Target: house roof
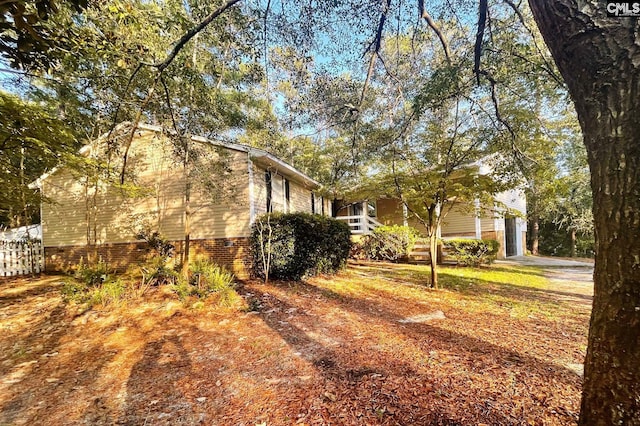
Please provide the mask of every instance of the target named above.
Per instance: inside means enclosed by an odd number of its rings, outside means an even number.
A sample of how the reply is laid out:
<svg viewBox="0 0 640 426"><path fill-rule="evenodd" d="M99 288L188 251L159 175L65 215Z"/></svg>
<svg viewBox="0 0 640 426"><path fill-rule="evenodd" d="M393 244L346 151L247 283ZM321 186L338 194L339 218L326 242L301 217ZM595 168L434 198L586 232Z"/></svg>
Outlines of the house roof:
<svg viewBox="0 0 640 426"><path fill-rule="evenodd" d="M321 184L282 160L265 150L241 144L209 139L201 136L191 135L190 139L197 142L206 143L239 152L245 152L253 162L268 169L275 169L281 174L300 182L312 189L320 188ZM161 126L152 125L144 123L140 123L135 127L137 129L170 134L175 133L175 131L166 129ZM43 175L30 185L30 187L39 187L42 182L59 169L56 167ZM119 131L132 124L129 122L124 122L115 127L115 131ZM80 148L79 153L83 154L91 149L92 142ZM101 140L107 138L108 134L107 132L95 140Z"/></svg>

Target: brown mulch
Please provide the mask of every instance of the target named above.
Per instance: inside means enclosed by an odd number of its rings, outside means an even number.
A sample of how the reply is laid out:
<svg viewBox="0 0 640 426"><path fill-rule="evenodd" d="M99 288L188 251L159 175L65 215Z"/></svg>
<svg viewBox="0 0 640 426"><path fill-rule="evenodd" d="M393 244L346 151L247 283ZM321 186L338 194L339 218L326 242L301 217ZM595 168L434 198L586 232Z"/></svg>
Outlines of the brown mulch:
<svg viewBox="0 0 640 426"><path fill-rule="evenodd" d="M537 309L524 318L504 303L505 297L483 297L450 290L428 291L414 283L367 275L367 270L352 267L337 277L322 277L294 284L245 282L239 290L245 301L245 309L189 309L165 291L158 290L137 302L85 312L61 302L59 276L0 282L0 424L95 425L291 425L361 425L557 425L576 424L582 378L568 366L583 362L589 310L583 299L553 301L547 293L530 302ZM446 318L412 323L406 319L440 311Z"/></svg>

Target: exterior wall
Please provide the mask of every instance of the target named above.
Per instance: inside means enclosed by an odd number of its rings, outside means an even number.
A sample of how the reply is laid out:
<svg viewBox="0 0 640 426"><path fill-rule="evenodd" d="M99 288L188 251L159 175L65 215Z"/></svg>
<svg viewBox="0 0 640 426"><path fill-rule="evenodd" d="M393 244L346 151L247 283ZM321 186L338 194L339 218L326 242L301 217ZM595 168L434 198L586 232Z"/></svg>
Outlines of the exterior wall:
<svg viewBox="0 0 640 426"><path fill-rule="evenodd" d="M473 212L465 211L461 206L454 206L444 218L441 233L442 237L464 236L465 237L475 238L476 234L475 229L475 217Z"/></svg>
<svg viewBox="0 0 640 426"><path fill-rule="evenodd" d="M482 231L482 239L493 239L499 242L499 247L497 255L497 259L506 259L505 245L504 244L505 240L504 231Z"/></svg>
<svg viewBox="0 0 640 426"><path fill-rule="evenodd" d="M495 230L495 223L496 215L494 212L485 209L482 213L480 219L481 227L481 231L490 231Z"/></svg>
<svg viewBox="0 0 640 426"><path fill-rule="evenodd" d="M190 256L205 255L217 264L225 267L232 272L239 278L248 278L251 267L251 260L248 238L230 238L227 239L191 240ZM150 251L145 242L132 242L130 243L118 243L102 244L95 247L98 257L104 260L110 267L121 271L126 269L131 264L142 262ZM45 272L60 272L72 269L82 261L87 259L87 245L77 245L62 247L45 247ZM171 241L176 247L176 252L181 252L183 241Z"/></svg>
<svg viewBox="0 0 640 426"><path fill-rule="evenodd" d="M125 188L104 184L99 185L96 192L79 173L62 168L41 180L42 194L52 202L42 203L42 217L46 270L53 271L68 269L87 257L87 240L92 242L90 254L96 253L115 268L124 269L127 264L141 261L149 253L145 243L136 239L136 234L145 227L156 231L176 246L176 260L182 254L185 229L185 188L186 180L180 159L175 157L173 144L161 132L140 129L136 131L128 156ZM243 277L248 275L250 259L248 239L252 222L256 215L266 212L266 192L265 169L255 164L241 148L236 149L216 146L207 142L192 140L193 153L201 159L191 180L190 203L190 231L192 255L204 254ZM311 190L307 187L314 184L286 178L274 168L273 172L272 201L275 211L296 211L311 212ZM97 142L84 152L92 158L106 157L104 143ZM122 151L112 157L113 171L120 172ZM289 181L289 203L285 196L285 178ZM283 170L286 175L298 176L290 170Z"/></svg>
<svg viewBox="0 0 640 426"><path fill-rule="evenodd" d="M442 229L442 237L458 236L475 237L475 218L472 213L465 212L460 208L454 207L447 215L444 219ZM404 215L401 201L397 199L388 198L377 200L377 217L380 222L386 225L404 225ZM408 224L416 229L421 233L426 235L426 229L422 223L413 217L408 218Z"/></svg>
<svg viewBox="0 0 640 426"><path fill-rule="evenodd" d="M497 201L502 203L508 208L520 212L526 216L526 198L524 194L521 190L515 189L507 191L501 193L496 196Z"/></svg>
<svg viewBox="0 0 640 426"><path fill-rule="evenodd" d="M404 225L404 219L403 206L400 200L391 198L386 198L376 200L377 214L377 220L386 225Z"/></svg>
<svg viewBox="0 0 640 426"><path fill-rule="evenodd" d="M136 243L135 233L145 225L159 231L163 237L172 240L181 240L184 235L184 192L185 184L182 168L171 155L172 148L168 140L157 132L140 131L131 146L127 169L131 176L126 180L137 185L137 196L125 195L120 189L102 184L95 195L96 210L90 208L94 190L83 185L81 176L75 176L68 170L62 169L45 179L42 186L43 194L53 202L42 204L44 247L76 246L86 244L88 231L97 244ZM192 182L191 199L191 239L210 239L248 236L250 219L249 213L247 154L228 150L219 153L213 146L196 142L204 150L207 158L220 158L227 163L231 171L225 179L228 184L224 194L213 194L205 189L206 182L194 178Z"/></svg>
<svg viewBox="0 0 640 426"><path fill-rule="evenodd" d="M124 270L129 264L141 262L149 252L145 243L140 242L126 243L102 244L95 247L88 247L84 244L44 248L45 266L45 272L65 272L74 268L81 262L86 262L88 255L93 256L93 249L97 252L98 258L103 260L112 268L118 270Z"/></svg>
<svg viewBox="0 0 640 426"><path fill-rule="evenodd" d="M277 212L304 212L311 213L311 190L305 187L300 183L284 176L280 175L277 170L271 170L271 178L272 188L271 201L272 211ZM266 170L253 164L253 174L254 178L253 187L254 207L256 215L260 215L266 213L267 198L267 190L265 174ZM287 206L285 194L285 180L289 180L289 202Z"/></svg>
<svg viewBox="0 0 640 426"><path fill-rule="evenodd" d="M66 170L59 170L42 184L42 191L43 195L53 201L42 203L41 217L43 232L43 246L65 246L85 244L87 231L85 197L85 189L79 179Z"/></svg>
<svg viewBox="0 0 640 426"><path fill-rule="evenodd" d="M290 190L290 195L289 212L300 212L311 213L311 191L300 184L294 181L289 180Z"/></svg>
<svg viewBox="0 0 640 426"><path fill-rule="evenodd" d="M191 242L195 254L205 255L218 265L224 266L235 274L239 278L244 279L249 277L251 269L251 259L249 238L227 238L229 239L197 240Z"/></svg>
<svg viewBox="0 0 640 426"><path fill-rule="evenodd" d="M324 216L332 217L332 200L328 198L324 198L323 200L324 206Z"/></svg>
<svg viewBox="0 0 640 426"><path fill-rule="evenodd" d="M498 259L504 259L506 254L505 245L504 219L502 215L487 210L478 218L474 217L474 213L460 207L454 207L444 219L441 234L444 238L451 237L476 238L479 234L482 239L496 239L500 244ZM400 200L394 199L381 199L377 201L378 220L385 224L403 224L403 214ZM526 199L520 190L513 190L499 194L497 198L510 209L526 214ZM527 228L526 219L516 218L516 255L520 256L526 254L526 234ZM426 229L416 218L409 218L408 224L417 229L421 234L426 234ZM346 216L346 211L338 214ZM478 231L475 226L479 225Z"/></svg>
<svg viewBox="0 0 640 426"><path fill-rule="evenodd" d="M253 197L254 209L257 217L258 216L266 213L267 193L266 183L265 178L265 169L261 168L254 164L253 165Z"/></svg>

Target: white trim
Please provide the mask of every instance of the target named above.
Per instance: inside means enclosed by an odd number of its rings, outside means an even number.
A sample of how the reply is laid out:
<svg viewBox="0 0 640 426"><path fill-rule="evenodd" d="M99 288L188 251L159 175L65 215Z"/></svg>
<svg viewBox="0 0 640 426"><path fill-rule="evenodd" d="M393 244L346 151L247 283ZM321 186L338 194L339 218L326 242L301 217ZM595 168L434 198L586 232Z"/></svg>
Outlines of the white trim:
<svg viewBox="0 0 640 426"><path fill-rule="evenodd" d="M405 203L403 202L402 201L403 211L403 224L404 226L408 226L408 209Z"/></svg>
<svg viewBox="0 0 640 426"><path fill-rule="evenodd" d="M256 214L255 203L254 180L253 162L248 154L247 157L248 168L249 188L249 205L250 225L254 224Z"/></svg>
<svg viewBox="0 0 640 426"><path fill-rule="evenodd" d="M321 188L321 184L309 177L288 164L269 153L260 149L250 148L249 152L253 160L266 167L273 169L282 176L292 176L302 181L302 183L309 187L316 188Z"/></svg>

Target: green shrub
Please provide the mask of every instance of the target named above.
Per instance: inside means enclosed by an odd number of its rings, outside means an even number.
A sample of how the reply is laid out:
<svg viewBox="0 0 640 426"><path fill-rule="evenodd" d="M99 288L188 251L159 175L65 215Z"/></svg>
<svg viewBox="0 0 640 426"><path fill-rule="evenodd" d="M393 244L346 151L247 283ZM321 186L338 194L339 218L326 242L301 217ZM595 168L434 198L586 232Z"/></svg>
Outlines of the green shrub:
<svg viewBox="0 0 640 426"><path fill-rule="evenodd" d="M446 253L446 257L454 259L459 264L470 266L478 266L481 264L491 264L496 258L499 247L499 243L495 240L487 239L480 240L472 239L453 239L449 240L443 240L443 248Z"/></svg>
<svg viewBox="0 0 640 426"><path fill-rule="evenodd" d="M77 303L85 303L87 300L87 296L89 288L85 283L73 278L67 278L63 283L61 292L64 301L73 301Z"/></svg>
<svg viewBox="0 0 640 426"><path fill-rule="evenodd" d="M175 246L166 239L162 237L157 231L144 230L139 232L136 236L136 238L144 240L152 251L157 255L165 259L165 261L174 256Z"/></svg>
<svg viewBox="0 0 640 426"><path fill-rule="evenodd" d="M407 258L419 236L418 230L408 226L390 225L392 226L381 226L375 229L371 234L364 236L357 245L355 257L366 259L396 261L400 259Z"/></svg>
<svg viewBox="0 0 640 426"><path fill-rule="evenodd" d="M233 288L234 282L234 278L232 274L221 267L207 260L201 259L197 259L190 265L191 279L192 284L198 289L200 296L205 296L211 293L217 292L229 288Z"/></svg>
<svg viewBox="0 0 640 426"><path fill-rule="evenodd" d="M190 266L190 280L178 279L173 289L181 300L185 300L192 296L201 299L211 297L215 300L214 304L218 305L231 306L235 304L240 299L235 290L235 284L233 274L227 271L223 268L205 259L195 259Z"/></svg>
<svg viewBox="0 0 640 426"><path fill-rule="evenodd" d="M74 302L80 304L86 304L89 309L97 305L105 305L116 304L130 296L130 290L123 280L115 277L115 274L101 258L95 265L88 265L81 261L77 266L73 276L66 279L61 290L63 299L67 302Z"/></svg>
<svg viewBox="0 0 640 426"><path fill-rule="evenodd" d="M108 265L100 258L98 262L94 265L86 265L81 260L76 269L75 276L77 279L84 283L89 287L94 287L107 281L111 278L112 272L108 267Z"/></svg>
<svg viewBox="0 0 640 426"><path fill-rule="evenodd" d="M279 213L272 213L258 217L252 228L251 239L251 247L253 259L252 269L255 276L265 278L267 255L270 255L268 274L269 278L287 280L297 280L303 277L326 273L334 273L345 265L351 248L350 231L349 226L345 223L332 218L304 213L283 214Z"/></svg>
<svg viewBox="0 0 640 426"><path fill-rule="evenodd" d="M124 282L119 279L105 282L99 286L93 288L89 291L88 298L88 303L89 307L100 305L105 306L118 303L126 298L127 298L127 288Z"/></svg>
<svg viewBox="0 0 640 426"><path fill-rule="evenodd" d="M167 258L157 255L155 255L146 260L140 267L142 278L142 286L155 286L169 284L174 284L179 274L167 265Z"/></svg>

